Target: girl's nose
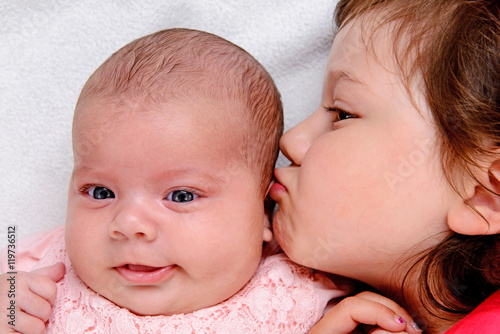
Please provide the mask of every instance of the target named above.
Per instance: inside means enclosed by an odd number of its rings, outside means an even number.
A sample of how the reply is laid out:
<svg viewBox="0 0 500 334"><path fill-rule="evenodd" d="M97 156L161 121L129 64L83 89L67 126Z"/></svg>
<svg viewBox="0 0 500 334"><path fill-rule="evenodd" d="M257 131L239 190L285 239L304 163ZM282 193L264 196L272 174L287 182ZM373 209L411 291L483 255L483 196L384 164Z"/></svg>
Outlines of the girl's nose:
<svg viewBox="0 0 500 334"><path fill-rule="evenodd" d="M154 218L153 212L154 208L149 208L147 204L140 200L136 199L133 199L126 202L121 205L109 226L109 234L112 238L117 240L134 239L150 242L156 239L158 234L157 223Z"/></svg>
<svg viewBox="0 0 500 334"><path fill-rule="evenodd" d="M291 162L294 165L301 166L303 158L314 140L319 134L320 129L315 126L317 122L316 112L294 127L288 130L282 137L280 141L280 148L283 153Z"/></svg>

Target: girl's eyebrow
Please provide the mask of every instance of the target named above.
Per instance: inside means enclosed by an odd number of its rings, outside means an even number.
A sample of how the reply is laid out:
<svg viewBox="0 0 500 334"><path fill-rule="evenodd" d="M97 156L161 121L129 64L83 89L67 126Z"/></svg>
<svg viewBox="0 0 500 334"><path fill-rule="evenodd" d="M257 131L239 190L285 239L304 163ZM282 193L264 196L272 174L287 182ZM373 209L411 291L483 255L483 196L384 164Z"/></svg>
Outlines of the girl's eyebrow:
<svg viewBox="0 0 500 334"><path fill-rule="evenodd" d="M329 73L329 76L332 81L337 83L343 81L347 81L347 82L365 86L367 85L355 75L354 74L344 70L334 70Z"/></svg>

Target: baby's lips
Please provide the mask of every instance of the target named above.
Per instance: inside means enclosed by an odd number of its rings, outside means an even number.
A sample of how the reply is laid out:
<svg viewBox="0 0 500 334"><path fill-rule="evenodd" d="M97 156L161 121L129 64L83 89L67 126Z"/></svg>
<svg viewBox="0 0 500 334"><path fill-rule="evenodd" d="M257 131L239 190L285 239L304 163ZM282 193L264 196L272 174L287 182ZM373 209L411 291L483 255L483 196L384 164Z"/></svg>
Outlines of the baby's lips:
<svg viewBox="0 0 500 334"><path fill-rule="evenodd" d="M143 272L152 272L160 269L163 267L154 267L145 265L133 264L128 264L123 267L125 267L130 270L134 271Z"/></svg>
<svg viewBox="0 0 500 334"><path fill-rule="evenodd" d="M130 283L134 284L143 285L155 284L169 279L175 272L176 265L170 265L162 267L156 267L139 264L126 264L115 267L115 269L121 277Z"/></svg>

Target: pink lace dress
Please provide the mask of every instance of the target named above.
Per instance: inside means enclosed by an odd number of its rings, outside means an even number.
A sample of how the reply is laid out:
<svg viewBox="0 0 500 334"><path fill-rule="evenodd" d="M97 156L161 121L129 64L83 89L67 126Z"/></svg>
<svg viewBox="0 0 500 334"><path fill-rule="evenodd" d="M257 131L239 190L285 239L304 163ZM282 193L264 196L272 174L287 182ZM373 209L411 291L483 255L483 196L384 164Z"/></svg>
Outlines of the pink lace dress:
<svg viewBox="0 0 500 334"><path fill-rule="evenodd" d="M76 274L66 254L64 240L64 228L60 227L27 240L28 248L20 244L22 252L18 254L16 267L20 270L30 270L36 267L43 267L58 262L65 262L67 274L57 284L57 299L53 307L53 311L47 325L46 333L121 333L125 334L170 333L226 333L230 334L253 333L306 333L321 317L329 300L345 295L348 291L339 288L327 278L295 263L282 254L271 255L263 260L253 277L240 291L229 299L214 306L188 313L169 316L138 316L104 298L85 285Z"/></svg>

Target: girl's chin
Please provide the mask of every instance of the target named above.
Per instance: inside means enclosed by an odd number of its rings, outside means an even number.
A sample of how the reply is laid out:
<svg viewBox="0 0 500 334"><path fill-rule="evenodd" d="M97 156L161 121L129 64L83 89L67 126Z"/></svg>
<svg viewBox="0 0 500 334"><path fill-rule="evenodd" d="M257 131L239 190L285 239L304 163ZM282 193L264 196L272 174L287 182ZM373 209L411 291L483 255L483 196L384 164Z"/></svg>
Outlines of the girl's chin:
<svg viewBox="0 0 500 334"><path fill-rule="evenodd" d="M273 232L276 239L278 243L285 253L288 255L289 251L291 250L290 245L290 238L286 236L285 230L284 230L281 222L279 218L279 209L273 220Z"/></svg>

